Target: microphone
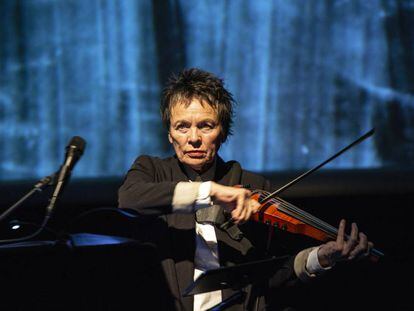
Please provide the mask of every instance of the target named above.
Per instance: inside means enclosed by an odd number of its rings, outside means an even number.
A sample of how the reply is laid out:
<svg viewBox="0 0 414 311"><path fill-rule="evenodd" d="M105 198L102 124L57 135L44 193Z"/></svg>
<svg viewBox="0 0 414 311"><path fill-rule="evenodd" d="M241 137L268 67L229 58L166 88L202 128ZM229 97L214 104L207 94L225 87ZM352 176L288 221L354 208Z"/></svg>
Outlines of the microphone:
<svg viewBox="0 0 414 311"><path fill-rule="evenodd" d="M66 153L64 163L57 172L38 181L32 190L10 208L2 214L0 216L0 221L6 217L25 200L30 196L37 191L41 191L48 186L56 185L51 199L46 209L46 214L41 225L40 225L38 230L30 235L24 237L4 240L0 240L0 245L4 243L11 243L27 241L36 237L43 231L52 215L53 210L58 197L67 181L69 180L72 169L83 154L86 144L85 140L78 136L73 136L66 148Z"/></svg>
<svg viewBox="0 0 414 311"><path fill-rule="evenodd" d="M64 164L61 167L58 174L57 183L65 181L70 175L73 168L79 159L83 154L86 144L85 140L81 137L77 136L73 136L66 148L66 151Z"/></svg>
<svg viewBox="0 0 414 311"><path fill-rule="evenodd" d="M47 217L50 217L53 210L55 204L60 193L62 192L63 188L69 179L73 168L82 155L84 151L86 146L86 142L83 138L78 136L74 136L66 147L66 151L65 158L64 162L57 174L56 179L56 186L49 204L47 208Z"/></svg>

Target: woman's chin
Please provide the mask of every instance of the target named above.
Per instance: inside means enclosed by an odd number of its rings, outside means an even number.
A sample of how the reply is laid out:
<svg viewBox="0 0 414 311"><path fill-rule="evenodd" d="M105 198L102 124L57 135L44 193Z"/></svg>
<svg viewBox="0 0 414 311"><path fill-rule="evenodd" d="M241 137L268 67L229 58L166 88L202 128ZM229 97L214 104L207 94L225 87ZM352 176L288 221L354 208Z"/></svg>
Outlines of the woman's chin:
<svg viewBox="0 0 414 311"><path fill-rule="evenodd" d="M199 171L204 167L211 162L205 157L201 158L191 157L187 157L184 162L185 164L189 166L193 169Z"/></svg>
<svg viewBox="0 0 414 311"><path fill-rule="evenodd" d="M205 159L201 159L191 158L192 159L188 159L185 163L194 169L198 170L202 168L206 163L206 161Z"/></svg>

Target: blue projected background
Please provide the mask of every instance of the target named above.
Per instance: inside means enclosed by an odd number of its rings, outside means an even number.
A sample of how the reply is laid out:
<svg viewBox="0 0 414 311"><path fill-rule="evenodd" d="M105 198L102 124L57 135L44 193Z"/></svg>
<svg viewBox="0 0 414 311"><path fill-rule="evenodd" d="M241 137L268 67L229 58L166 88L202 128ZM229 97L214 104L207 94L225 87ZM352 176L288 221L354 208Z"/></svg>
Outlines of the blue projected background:
<svg viewBox="0 0 414 311"><path fill-rule="evenodd" d="M86 152L74 171L77 177L123 175L138 154L167 156L172 153L158 113L159 93L170 74L189 67L199 67L222 77L238 102L234 133L221 150L222 158L239 160L246 169L261 171L309 168L322 161L372 127L377 129L375 136L331 163L330 168L402 167L414 164L414 1L266 1L171 1L59 0L2 0L0 6L0 179L18 179L44 176L56 171L63 160L64 148L72 136L79 135L87 140Z"/></svg>

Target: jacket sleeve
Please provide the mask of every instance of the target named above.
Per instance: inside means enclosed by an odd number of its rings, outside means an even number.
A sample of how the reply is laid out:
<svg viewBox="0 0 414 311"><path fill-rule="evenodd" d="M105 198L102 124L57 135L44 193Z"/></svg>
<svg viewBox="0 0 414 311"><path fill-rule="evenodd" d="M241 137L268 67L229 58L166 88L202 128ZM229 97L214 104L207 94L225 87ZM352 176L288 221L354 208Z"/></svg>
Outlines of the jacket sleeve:
<svg viewBox="0 0 414 311"><path fill-rule="evenodd" d="M121 208L132 209L143 215L154 215L152 216L167 214L172 212L172 202L175 188L178 182L170 181L162 181L158 178L154 161L148 156L139 156L136 160L127 174L122 185L118 191L118 206Z"/></svg>

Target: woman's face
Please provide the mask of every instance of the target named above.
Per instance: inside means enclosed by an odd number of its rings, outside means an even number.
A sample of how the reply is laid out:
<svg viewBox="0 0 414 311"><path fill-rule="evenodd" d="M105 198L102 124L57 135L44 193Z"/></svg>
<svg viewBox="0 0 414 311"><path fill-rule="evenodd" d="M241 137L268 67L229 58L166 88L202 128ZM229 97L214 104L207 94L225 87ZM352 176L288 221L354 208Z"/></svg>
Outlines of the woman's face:
<svg viewBox="0 0 414 311"><path fill-rule="evenodd" d="M197 171L202 171L208 168L213 161L220 147L222 127L219 123L217 111L212 107L206 103L202 103L198 98L193 98L188 106L183 102L178 102L172 106L171 112L169 133L168 136L170 142L173 146L179 161L189 166Z"/></svg>

